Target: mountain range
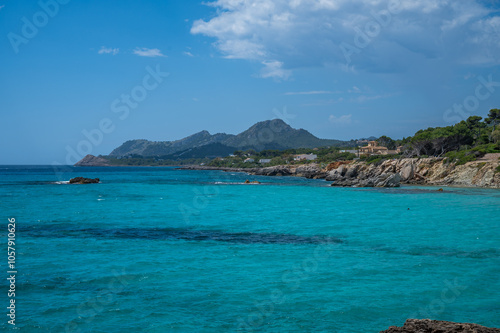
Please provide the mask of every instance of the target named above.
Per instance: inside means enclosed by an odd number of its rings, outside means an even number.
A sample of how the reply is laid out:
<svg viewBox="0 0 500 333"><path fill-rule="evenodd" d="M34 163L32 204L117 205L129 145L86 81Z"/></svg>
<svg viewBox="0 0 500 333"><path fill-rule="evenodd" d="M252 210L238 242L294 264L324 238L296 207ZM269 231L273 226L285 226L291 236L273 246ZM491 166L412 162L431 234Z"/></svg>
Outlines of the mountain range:
<svg viewBox="0 0 500 333"><path fill-rule="evenodd" d="M207 131L202 131L182 139L174 141L131 140L124 143L109 154L110 157L119 158L132 156L153 157L160 157L170 159L200 158L209 157L226 156L237 150L246 150L251 149L258 151L269 149L281 150L295 148L312 148L330 146L337 147L354 145L352 141L331 140L318 138L306 130L293 128L280 119L275 119L256 123L248 129L236 135L221 133L211 134Z"/></svg>

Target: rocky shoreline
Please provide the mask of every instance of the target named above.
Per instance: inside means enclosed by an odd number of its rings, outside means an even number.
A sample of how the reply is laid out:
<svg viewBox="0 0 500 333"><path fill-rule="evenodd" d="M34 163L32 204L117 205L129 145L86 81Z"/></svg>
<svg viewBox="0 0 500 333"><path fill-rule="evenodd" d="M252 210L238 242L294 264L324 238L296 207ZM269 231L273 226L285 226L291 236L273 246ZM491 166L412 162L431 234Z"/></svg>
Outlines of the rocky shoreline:
<svg viewBox="0 0 500 333"><path fill-rule="evenodd" d="M379 333L452 333L500 333L500 329L487 327L475 324L465 323L458 323L443 321L424 319L407 319L402 328L400 327L392 326L388 329Z"/></svg>
<svg viewBox="0 0 500 333"><path fill-rule="evenodd" d="M235 168L200 166L186 166L180 168L187 170L221 170L231 172L244 172L252 175L273 176L288 176L303 177L313 179L324 179L332 182L331 186L358 187L397 187L402 184L446 186L494 188L500 188L500 174L497 170L499 161L495 153L490 155L495 155L461 165L450 164L443 158L409 158L385 160L379 163L369 164L363 161L334 162L323 168L316 163L301 165L285 165L257 168Z"/></svg>

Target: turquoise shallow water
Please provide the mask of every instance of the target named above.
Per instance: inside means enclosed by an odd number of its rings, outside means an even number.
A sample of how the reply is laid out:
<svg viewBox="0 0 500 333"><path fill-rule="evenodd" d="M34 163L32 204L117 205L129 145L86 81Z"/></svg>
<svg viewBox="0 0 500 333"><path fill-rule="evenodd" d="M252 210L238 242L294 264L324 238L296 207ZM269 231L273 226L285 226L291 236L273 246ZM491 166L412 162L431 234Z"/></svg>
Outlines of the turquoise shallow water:
<svg viewBox="0 0 500 333"><path fill-rule="evenodd" d="M441 193L430 187L403 187L399 189L370 189L330 188L325 181L280 177L260 177L214 171L183 171L172 168L68 168L64 174L55 174L50 167L0 167L0 196L3 248L7 246L7 218L16 217L17 224L16 328L24 332L378 332L412 317L479 323L500 328L500 190L447 188ZM103 183L94 185L68 185L55 183L75 176L100 177ZM6 307L8 285L5 281L1 300ZM262 181L262 185L242 185L246 179ZM0 326L2 330L9 328L5 314ZM6 276L6 258L0 262Z"/></svg>

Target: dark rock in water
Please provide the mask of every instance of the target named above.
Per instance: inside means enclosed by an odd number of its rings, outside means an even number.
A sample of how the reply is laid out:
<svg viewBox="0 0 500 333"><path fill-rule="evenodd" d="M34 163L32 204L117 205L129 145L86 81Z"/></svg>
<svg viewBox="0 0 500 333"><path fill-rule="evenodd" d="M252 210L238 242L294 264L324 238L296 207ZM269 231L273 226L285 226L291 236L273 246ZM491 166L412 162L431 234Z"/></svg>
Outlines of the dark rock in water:
<svg viewBox="0 0 500 333"><path fill-rule="evenodd" d="M94 179L81 177L75 177L77 178L73 178L68 182L71 184L86 184L99 183L101 179L97 178Z"/></svg>
<svg viewBox="0 0 500 333"><path fill-rule="evenodd" d="M379 333L500 333L500 329L494 328L490 328L475 324L465 323L458 323L443 321L424 319L421 320L417 319L407 319L403 327L390 326L388 330L382 331Z"/></svg>
<svg viewBox="0 0 500 333"><path fill-rule="evenodd" d="M248 184L260 184L260 182L258 181L251 181L247 180L243 183Z"/></svg>

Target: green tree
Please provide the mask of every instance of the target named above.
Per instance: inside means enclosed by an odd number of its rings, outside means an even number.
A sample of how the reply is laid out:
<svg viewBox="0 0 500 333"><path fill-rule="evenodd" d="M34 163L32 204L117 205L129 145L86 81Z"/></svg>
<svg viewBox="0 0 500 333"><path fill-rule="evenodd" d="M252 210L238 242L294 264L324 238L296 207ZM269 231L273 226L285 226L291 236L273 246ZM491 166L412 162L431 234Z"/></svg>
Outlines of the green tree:
<svg viewBox="0 0 500 333"><path fill-rule="evenodd" d="M492 132L491 137L493 142L496 143L500 143L500 128L498 128Z"/></svg>
<svg viewBox="0 0 500 333"><path fill-rule="evenodd" d="M493 125L493 131L495 130L496 124L497 126L500 122L500 109L491 109L489 112L488 116L485 120L486 123L492 125Z"/></svg>
<svg viewBox="0 0 500 333"><path fill-rule="evenodd" d="M392 139L391 138L384 135L377 139L377 141L381 146L385 146L386 147L390 150L392 150L396 149L396 142Z"/></svg>
<svg viewBox="0 0 500 333"><path fill-rule="evenodd" d="M482 118L483 117L477 116L471 116L466 120L466 124L468 128L471 133L474 140L477 141L481 134L481 130L486 127L485 123L481 122Z"/></svg>

